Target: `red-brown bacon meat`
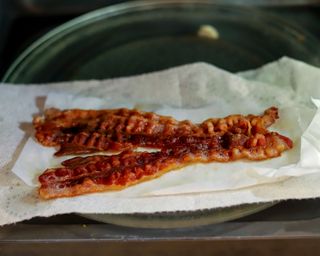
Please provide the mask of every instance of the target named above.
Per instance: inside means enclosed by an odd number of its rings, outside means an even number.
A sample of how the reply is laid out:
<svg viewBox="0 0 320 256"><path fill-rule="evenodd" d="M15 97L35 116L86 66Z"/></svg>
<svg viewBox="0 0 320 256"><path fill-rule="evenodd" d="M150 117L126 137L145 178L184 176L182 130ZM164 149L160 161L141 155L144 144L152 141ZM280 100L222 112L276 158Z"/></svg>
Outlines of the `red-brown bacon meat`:
<svg viewBox="0 0 320 256"><path fill-rule="evenodd" d="M262 160L280 156L282 152L291 148L292 144L290 139L274 132L268 132L264 134L255 133L257 134L249 136L242 134L235 134L227 133L222 136L202 137L194 137L190 136L175 138L171 138L171 143L167 142L166 147L157 152L141 152L125 151L117 155L108 156L100 155L85 157L75 157L62 163L63 167L47 169L39 178L41 185L39 192L40 196L44 199L75 196L89 193L123 189L129 186L158 177L167 172L173 170L195 163L206 163L214 161L221 162L227 162L240 159L257 160Z"/></svg>
<svg viewBox="0 0 320 256"><path fill-rule="evenodd" d="M266 128L273 124L278 117L278 111L276 107L271 107L264 112L262 116L249 115L245 116L241 115L231 115L224 118L212 118L207 120L200 124L194 124L188 120L182 121L177 121L171 117L158 115L151 112L144 112L136 110L123 109L107 110L82 110L78 109L68 110L48 109L43 116L36 117L33 122L36 131L35 136L40 143L45 146L57 146L60 148L56 155L66 155L92 153L100 151L120 151L132 149L138 147L142 147L163 148L169 138L177 138L183 136L205 137L222 136L225 134L242 134L248 136L267 132Z"/></svg>

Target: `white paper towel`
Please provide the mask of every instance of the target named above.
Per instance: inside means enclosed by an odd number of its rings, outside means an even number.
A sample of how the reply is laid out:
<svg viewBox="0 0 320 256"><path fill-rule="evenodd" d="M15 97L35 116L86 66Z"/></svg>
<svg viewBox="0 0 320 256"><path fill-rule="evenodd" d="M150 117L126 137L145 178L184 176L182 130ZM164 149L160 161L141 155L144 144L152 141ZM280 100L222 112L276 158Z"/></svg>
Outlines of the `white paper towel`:
<svg viewBox="0 0 320 256"><path fill-rule="evenodd" d="M155 73L135 77L110 80L53 84L45 86L1 86L0 91L1 110L0 117L0 191L2 195L0 202L0 224L6 224L37 216L48 216L61 213L77 212L88 213L122 213L190 210L230 206L244 203L261 202L292 198L307 198L320 196L320 190L316 183L320 181L318 151L318 138L319 114L311 101L310 96L320 99L320 88L316 85L320 77L320 70L300 62L284 58L255 71L247 72L242 74L246 79L203 63L193 64ZM128 106L128 103L137 104L143 109L156 111L161 114L172 115L173 111L178 119L193 117L193 121L201 121L209 116L223 116L235 113L259 113L272 104L281 107L281 120L274 128L284 131L296 142L295 149L281 157L270 161L279 161L277 168L263 169L262 175L266 182L281 180L282 182L262 184L255 186L254 182L243 184L242 176L245 172L237 170L225 175L215 170L214 178L224 180L231 174L235 176L229 181L219 182L214 180L215 187L214 192L164 196L151 196L147 182L123 191L88 195L75 198L68 198L46 201L39 200L35 188L26 185L10 171L32 130L30 123L33 114L37 113L43 109L44 99L50 93L72 93L73 96L65 95L58 101L53 100L58 94L49 98L53 101L46 104L69 104L70 107L84 96L97 97L103 100L86 101L90 109L98 103L103 107L113 107ZM170 184L170 175L186 175L185 179L193 176L191 171L178 171L167 174L168 184ZM306 129L310 131L301 140L302 149L308 149L299 154L299 138ZM168 193L168 187L159 187L158 191ZM192 182L185 184L193 193ZM259 181L262 173L254 172L253 179L257 173ZM176 187L171 184L169 189L176 191ZM255 166L263 165L268 162L259 162ZM263 82L247 80L249 79L258 80ZM20 165L20 172L24 166ZM278 167L283 169L277 171Z"/></svg>
<svg viewBox="0 0 320 256"><path fill-rule="evenodd" d="M159 178L132 187L119 192L107 192L118 197L142 197L154 195L172 195L209 192L227 190L232 190L266 183L277 182L292 176L300 176L320 171L320 164L312 167L313 159L304 153L300 154L300 139L302 135L306 137L312 136L312 131L316 130L320 130L320 115L314 115L312 124L305 130L301 128L298 121L304 116L305 108L292 107L280 109L280 119L271 128L294 139L295 147L291 150L283 153L282 157L271 159L267 161L237 161L226 164L222 163L194 164L166 174ZM31 186L35 186L39 185L37 179L40 174L48 167L58 167L61 161L68 159L69 157L58 158L53 156L55 149L44 147L32 138L30 138L24 147L16 163L13 168L13 172L27 184ZM156 107L148 105L146 107L155 107L151 110L161 114L169 114L179 120L188 119L194 122L199 122L211 117L213 113L217 113L217 109L221 108L226 111L229 107L230 103L226 103L228 99L228 94L216 105L214 101L209 105L204 107L188 109L189 108L176 108L158 105ZM88 108L99 109L115 107L101 99L60 94L53 93L48 95L46 107L58 107L62 109L75 108ZM139 107L143 109L145 105L139 104L138 99L135 102L120 104L121 107L127 107L131 108L138 102ZM320 151L316 146L308 144L308 152L312 152L320 155ZM301 169L301 163L306 165ZM317 134L315 137L320 138Z"/></svg>

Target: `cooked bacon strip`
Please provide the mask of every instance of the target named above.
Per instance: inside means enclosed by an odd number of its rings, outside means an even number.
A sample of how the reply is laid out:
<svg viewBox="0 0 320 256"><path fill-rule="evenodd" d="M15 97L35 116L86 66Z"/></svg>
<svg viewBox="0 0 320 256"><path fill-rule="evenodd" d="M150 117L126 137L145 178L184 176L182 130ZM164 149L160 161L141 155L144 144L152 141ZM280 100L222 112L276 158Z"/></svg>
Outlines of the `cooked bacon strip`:
<svg viewBox="0 0 320 256"><path fill-rule="evenodd" d="M123 109L109 110L82 110L78 109L64 110L63 111L54 108L46 109L44 116L38 116L34 118L33 123L36 133L35 135L39 142L45 146L57 146L61 144L68 135L76 134L82 131L93 131L102 123L106 120L113 120L113 125L115 124L115 119L122 117L125 118L129 116L133 115L138 111L134 110ZM115 127L108 127L111 128Z"/></svg>
<svg viewBox="0 0 320 256"><path fill-rule="evenodd" d="M47 110L44 117L36 117L34 120L34 126L36 130L36 137L39 142L46 146L62 146L56 155L79 154L110 150L117 151L127 150L139 146L146 146L145 143L139 144L137 138L139 137L141 142L148 140L149 144L153 144L152 147L161 148L163 143L160 146L150 142L154 138L158 138L156 142L161 142L169 136L175 137L184 136L190 136L209 137L217 135L222 135L228 132L236 134L242 134L249 135L257 133L264 133L266 129L278 118L278 112L277 108L273 107L266 110L262 116L248 115L249 116L237 115L233 115L223 118L209 119L200 124L194 124L189 121L178 121L170 117L157 115L153 113L134 110L123 109L111 110L66 110L62 111L55 109L51 109Z"/></svg>
<svg viewBox="0 0 320 256"><path fill-rule="evenodd" d="M48 169L38 178L41 184L39 191L40 196L44 199L48 199L62 197L69 197L89 193L123 189L129 186L158 177L169 171L180 168L193 163L201 162L205 163L214 161L221 162L227 162L245 158L249 160L262 160L274 157L280 156L283 151L292 148L292 141L288 138L274 132L269 132L264 134L259 133L249 136L242 134L237 134L227 133L223 136L201 137L186 136L173 139L171 144L167 144L167 148L160 151L151 153L126 151L117 155L109 156L103 156L77 157L63 162L64 167Z"/></svg>

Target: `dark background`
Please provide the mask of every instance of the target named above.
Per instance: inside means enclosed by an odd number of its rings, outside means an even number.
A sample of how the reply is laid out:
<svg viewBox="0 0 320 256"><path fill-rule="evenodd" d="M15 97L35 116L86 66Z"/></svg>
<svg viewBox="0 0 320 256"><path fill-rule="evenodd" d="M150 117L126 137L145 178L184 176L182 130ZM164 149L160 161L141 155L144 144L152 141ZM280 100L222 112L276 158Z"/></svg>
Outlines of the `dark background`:
<svg viewBox="0 0 320 256"><path fill-rule="evenodd" d="M34 41L53 28L71 19L91 10L117 3L126 2L122 0L26 0L0 0L0 79L10 65L20 53ZM263 11L278 15L290 22L295 24L305 29L320 39L320 0L312 1L274 1L258 0L254 1L246 0L248 1L236 1L238 3L242 2L247 5L254 5ZM218 1L224 3L233 4L235 1Z"/></svg>

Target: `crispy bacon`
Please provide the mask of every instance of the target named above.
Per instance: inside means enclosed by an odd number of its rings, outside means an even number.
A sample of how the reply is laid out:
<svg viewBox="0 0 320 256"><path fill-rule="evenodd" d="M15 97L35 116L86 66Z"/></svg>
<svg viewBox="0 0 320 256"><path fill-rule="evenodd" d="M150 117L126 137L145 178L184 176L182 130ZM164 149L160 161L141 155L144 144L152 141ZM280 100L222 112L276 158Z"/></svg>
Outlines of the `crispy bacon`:
<svg viewBox="0 0 320 256"><path fill-rule="evenodd" d="M122 189L140 182L158 177L164 173L193 163L224 162L234 161L239 159L256 160L262 160L280 156L283 151L293 148L292 141L288 138L277 133L268 131L267 128L279 118L277 108L273 107L266 110L262 116L248 115L231 115L224 118L211 118L200 124L194 124L189 121L178 121L170 117L162 116L152 113L126 109L104 110L64 110L50 109L46 111L44 117L35 117L34 122L37 141L46 146L59 146L60 148L56 155L78 154L91 153L101 151L121 151L118 155L107 156L101 155L86 157L76 157L62 162L62 167L47 169L39 178L41 185L39 192L41 197L45 199L74 196L89 193ZM158 152L136 152L132 150L137 147L158 148Z"/></svg>
<svg viewBox="0 0 320 256"><path fill-rule="evenodd" d="M237 134L227 133L222 136L218 135L210 137L206 137L184 136L176 138L172 138L161 151L155 152L141 152L125 151L117 155L107 156L102 155L85 157L78 157L62 162L63 167L48 169L38 178L41 184L39 191L40 195L43 199L74 196L89 193L123 189L129 186L158 177L169 171L183 167L190 164L199 162L206 163L214 161L221 162L227 162L245 158L249 160L262 160L280 156L283 151L292 148L292 143L290 139L274 132L268 132L264 134L257 134L249 136L242 134Z"/></svg>
<svg viewBox="0 0 320 256"><path fill-rule="evenodd" d="M178 121L170 117L158 115L150 112L144 112L136 110L121 109L109 110L82 110L78 109L61 111L57 109L48 109L43 117L36 117L33 122L36 130L35 136L40 143L45 146L60 146L60 150L55 155L61 155L91 153L101 151L121 151L131 149L140 146L147 146L159 148L163 147L168 137L193 136L204 137L221 136L227 133L249 135L259 133L265 133L267 128L274 123L278 116L278 110L274 106L265 111L262 116L249 115L245 116L241 115L231 115L224 118L212 118L207 120L200 124L194 124L189 121Z"/></svg>

